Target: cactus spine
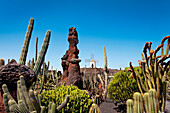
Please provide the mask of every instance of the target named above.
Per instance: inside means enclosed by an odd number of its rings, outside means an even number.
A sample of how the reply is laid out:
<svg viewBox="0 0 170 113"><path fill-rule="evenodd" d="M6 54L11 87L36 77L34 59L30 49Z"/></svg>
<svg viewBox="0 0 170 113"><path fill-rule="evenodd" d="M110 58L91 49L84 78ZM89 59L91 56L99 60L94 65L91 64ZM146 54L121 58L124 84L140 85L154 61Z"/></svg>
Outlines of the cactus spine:
<svg viewBox="0 0 170 113"><path fill-rule="evenodd" d="M35 50L35 64L37 60L37 56L38 46L38 37L36 37L36 41Z"/></svg>
<svg viewBox="0 0 170 113"><path fill-rule="evenodd" d="M37 76L40 71L40 69L45 57L45 55L47 51L50 39L51 32L52 31L48 30L45 36L45 38L40 52L37 60L33 70L34 70L34 71Z"/></svg>
<svg viewBox="0 0 170 113"><path fill-rule="evenodd" d="M29 23L28 28L26 33L24 42L20 57L19 62L19 64L24 64L25 66L25 63L27 55L29 44L32 32L34 23L34 19L32 18L31 18Z"/></svg>

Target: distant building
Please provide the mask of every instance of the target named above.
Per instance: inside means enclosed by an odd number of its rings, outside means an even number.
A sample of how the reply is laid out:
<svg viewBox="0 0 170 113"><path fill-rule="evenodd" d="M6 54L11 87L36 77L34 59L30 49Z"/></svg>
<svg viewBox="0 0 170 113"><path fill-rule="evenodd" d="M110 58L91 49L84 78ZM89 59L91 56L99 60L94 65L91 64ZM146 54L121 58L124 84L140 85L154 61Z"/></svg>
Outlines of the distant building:
<svg viewBox="0 0 170 113"><path fill-rule="evenodd" d="M92 59L90 62L90 67L92 68L96 68L96 64L95 60Z"/></svg>

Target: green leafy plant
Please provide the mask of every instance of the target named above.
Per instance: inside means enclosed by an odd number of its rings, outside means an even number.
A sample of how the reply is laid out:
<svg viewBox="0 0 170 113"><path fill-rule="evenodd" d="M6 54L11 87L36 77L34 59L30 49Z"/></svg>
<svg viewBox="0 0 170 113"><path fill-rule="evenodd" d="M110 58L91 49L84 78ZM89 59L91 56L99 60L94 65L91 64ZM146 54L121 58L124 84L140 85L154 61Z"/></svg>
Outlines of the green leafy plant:
<svg viewBox="0 0 170 113"><path fill-rule="evenodd" d="M133 97L133 93L139 91L138 86L137 88L137 83L133 77L129 71L128 73L128 68L125 68L125 70L122 70L116 73L115 74L108 86L107 90L108 96L113 102L113 103L117 105L117 103L122 103L126 102L126 100ZM138 67L136 67L134 68L136 72L140 75L142 74L141 69Z"/></svg>
<svg viewBox="0 0 170 113"><path fill-rule="evenodd" d="M48 105L50 101L56 103L56 107L61 104L61 102L65 99L66 95L70 95L70 99L65 108L60 111L63 113L63 112L68 113L88 113L90 107L92 103L87 92L84 90L77 89L79 88L77 87L72 85L68 86L70 85L65 86L61 85L63 86L58 87L54 90L47 90L42 92L41 95L42 95L41 100L43 101L41 101L43 106L48 106Z"/></svg>

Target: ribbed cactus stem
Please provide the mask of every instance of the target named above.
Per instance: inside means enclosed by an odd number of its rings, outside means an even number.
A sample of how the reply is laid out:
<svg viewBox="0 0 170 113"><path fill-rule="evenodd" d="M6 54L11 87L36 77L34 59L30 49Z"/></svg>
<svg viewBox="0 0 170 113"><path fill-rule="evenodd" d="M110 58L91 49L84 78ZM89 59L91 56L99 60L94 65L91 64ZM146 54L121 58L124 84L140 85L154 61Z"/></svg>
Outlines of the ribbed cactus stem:
<svg viewBox="0 0 170 113"><path fill-rule="evenodd" d="M98 105L96 104L92 104L91 109L90 107L89 113L100 113L100 109Z"/></svg>
<svg viewBox="0 0 170 113"><path fill-rule="evenodd" d="M9 102L8 103L10 112L18 113L22 113L21 112L19 108L14 100L9 100Z"/></svg>
<svg viewBox="0 0 170 113"><path fill-rule="evenodd" d="M35 64L37 60L37 56L38 46L38 37L36 37L36 41L35 50Z"/></svg>
<svg viewBox="0 0 170 113"><path fill-rule="evenodd" d="M5 60L4 59L0 59L0 66L5 65Z"/></svg>
<svg viewBox="0 0 170 113"><path fill-rule="evenodd" d="M28 28L26 33L24 42L20 57L19 62L19 64L24 64L25 66L25 63L27 55L29 44L32 32L34 23L34 19L32 18L31 18L29 23Z"/></svg>
<svg viewBox="0 0 170 113"><path fill-rule="evenodd" d="M127 113L133 113L133 100L132 99L128 99L126 103L127 105Z"/></svg>
<svg viewBox="0 0 170 113"><path fill-rule="evenodd" d="M30 113L25 103L21 100L18 101L18 106L21 112L22 113Z"/></svg>
<svg viewBox="0 0 170 113"><path fill-rule="evenodd" d="M103 46L104 60L104 65L105 63L104 68L105 72L104 70L105 80L105 98L106 100L107 92L107 85L108 83L107 84L108 80L107 65L107 58L106 53L105 46Z"/></svg>
<svg viewBox="0 0 170 113"><path fill-rule="evenodd" d="M155 89L150 89L149 92L150 101L151 109L151 113L158 113L158 102L157 98L156 91Z"/></svg>
<svg viewBox="0 0 170 113"><path fill-rule="evenodd" d="M13 98L9 92L9 91L6 84L3 84L2 87L4 93L7 93L8 100L12 99L10 100L14 99Z"/></svg>
<svg viewBox="0 0 170 113"><path fill-rule="evenodd" d="M26 102L25 97L23 93L23 91L21 87L21 83L19 79L17 82L17 91L19 94L19 99L17 100L22 100L25 104L26 106Z"/></svg>
<svg viewBox="0 0 170 113"><path fill-rule="evenodd" d="M34 108L31 101L30 100L29 95L27 91L27 89L25 83L24 77L21 75L20 78L21 87L24 95L25 96L26 104L31 112L32 111L34 110Z"/></svg>
<svg viewBox="0 0 170 113"><path fill-rule="evenodd" d="M40 71L41 67L41 66L44 60L46 52L47 52L48 47L50 39L51 32L52 31L48 30L45 36L45 38L43 44L41 48L41 51L40 52L37 60L33 70L34 70L34 71L37 76Z"/></svg>
<svg viewBox="0 0 170 113"><path fill-rule="evenodd" d="M144 93L144 102L146 113L150 113L151 111L151 104L149 98L149 93Z"/></svg>
<svg viewBox="0 0 170 113"><path fill-rule="evenodd" d="M8 113L10 113L8 103L7 93L4 93L3 96L3 102L5 107L5 111Z"/></svg>
<svg viewBox="0 0 170 113"><path fill-rule="evenodd" d="M40 112L40 106L37 99L36 98L34 94L34 91L33 90L29 90L29 92L30 98L35 108L38 113Z"/></svg>
<svg viewBox="0 0 170 113"><path fill-rule="evenodd" d="M143 113L143 107L141 94L139 92L135 92L133 96L134 102L134 112L137 113Z"/></svg>
<svg viewBox="0 0 170 113"><path fill-rule="evenodd" d="M34 67L34 58L32 58L31 63L31 69L35 68Z"/></svg>

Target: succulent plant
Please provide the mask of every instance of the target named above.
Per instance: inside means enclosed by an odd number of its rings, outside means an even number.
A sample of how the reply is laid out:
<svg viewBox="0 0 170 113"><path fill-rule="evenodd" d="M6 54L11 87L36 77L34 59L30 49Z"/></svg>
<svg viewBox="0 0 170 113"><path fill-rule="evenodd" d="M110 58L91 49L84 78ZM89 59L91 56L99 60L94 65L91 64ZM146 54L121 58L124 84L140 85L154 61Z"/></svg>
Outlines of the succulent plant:
<svg viewBox="0 0 170 113"><path fill-rule="evenodd" d="M168 73L170 69L170 60L168 60L170 57L170 52L169 54L170 46L170 36L167 36L162 39L161 43L155 50L151 49L152 42L146 42L144 48L143 47L142 60L144 61L139 61L139 64L142 70L143 76L145 83L145 85L143 82L141 76L137 73L135 71L133 67L131 62L130 61L130 66L131 70L128 70L132 72L132 73L137 82L138 86L142 96L144 96L144 93L149 91L151 89L156 89L158 102L159 102L158 106L159 106L158 108L160 112L164 112L165 108L166 96L166 89L167 79ZM165 40L168 40L165 54L164 53L164 48L163 48ZM160 49L161 49L161 56L157 56L157 54ZM149 55L147 54L147 50L149 50Z"/></svg>
<svg viewBox="0 0 170 113"><path fill-rule="evenodd" d="M90 107L89 113L100 113L100 109L98 105L96 104L92 104L91 109Z"/></svg>

